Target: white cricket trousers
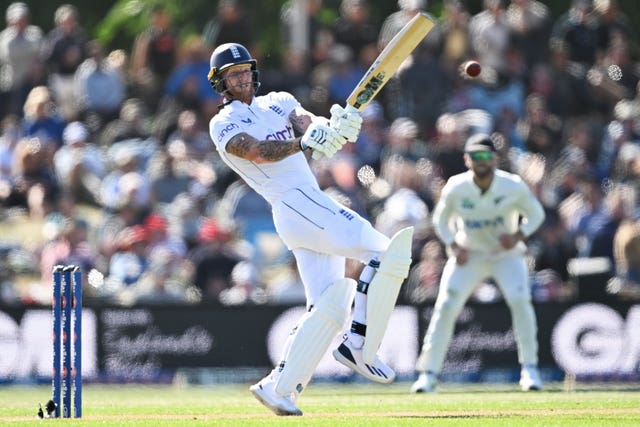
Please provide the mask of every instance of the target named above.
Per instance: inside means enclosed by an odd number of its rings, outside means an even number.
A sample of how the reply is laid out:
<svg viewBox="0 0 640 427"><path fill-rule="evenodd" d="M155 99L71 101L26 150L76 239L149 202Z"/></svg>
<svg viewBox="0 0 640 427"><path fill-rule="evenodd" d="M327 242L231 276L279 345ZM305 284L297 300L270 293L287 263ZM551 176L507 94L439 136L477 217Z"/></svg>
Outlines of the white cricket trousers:
<svg viewBox="0 0 640 427"><path fill-rule="evenodd" d="M441 371L454 330L456 319L476 286L483 279L492 277L499 287L510 310L517 344L519 364L537 364L537 330L535 314L531 301L531 294L528 282L528 271L524 258L519 251L513 250L494 257L483 254L471 253L468 262L462 266L457 264L455 257L450 257L444 266L434 312L425 335L421 353L416 365L416 370L421 372L430 371L437 374Z"/></svg>
<svg viewBox="0 0 640 427"><path fill-rule="evenodd" d="M388 247L390 239L374 229L371 223L352 210L338 203L319 189L311 187L304 187L291 190L283 195L281 199L273 204L273 214L276 230L289 249L293 251L301 278L305 288L308 306L313 305L328 286L345 275L345 258L355 259L365 263L383 253Z"/></svg>

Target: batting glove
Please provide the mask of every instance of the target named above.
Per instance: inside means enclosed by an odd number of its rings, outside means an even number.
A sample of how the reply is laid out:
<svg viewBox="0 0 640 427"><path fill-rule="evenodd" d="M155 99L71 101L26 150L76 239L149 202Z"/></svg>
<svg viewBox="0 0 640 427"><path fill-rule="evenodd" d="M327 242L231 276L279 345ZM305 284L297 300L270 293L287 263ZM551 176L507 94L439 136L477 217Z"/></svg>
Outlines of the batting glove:
<svg viewBox="0 0 640 427"><path fill-rule="evenodd" d="M316 152L320 153L329 158L330 158L342 147L344 139L335 129L325 124L318 122L310 124L300 141L300 145L303 150L311 148Z"/></svg>
<svg viewBox="0 0 640 427"><path fill-rule="evenodd" d="M355 142L358 137L362 123L362 118L357 109L349 105L345 108L344 108L337 104L333 104L331 108L330 126L337 130L344 139L351 142Z"/></svg>

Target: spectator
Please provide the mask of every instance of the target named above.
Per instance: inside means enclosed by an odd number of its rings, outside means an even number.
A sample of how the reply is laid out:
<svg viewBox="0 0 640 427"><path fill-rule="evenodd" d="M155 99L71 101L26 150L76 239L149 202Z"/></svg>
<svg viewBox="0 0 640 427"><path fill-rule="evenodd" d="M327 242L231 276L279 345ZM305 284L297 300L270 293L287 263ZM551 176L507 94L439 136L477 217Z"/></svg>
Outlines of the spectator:
<svg viewBox="0 0 640 427"><path fill-rule="evenodd" d="M233 234L227 230L217 220L209 219L202 222L198 234L199 244L190 250L188 258L193 267L193 275L191 282L200 290L203 301L219 301L219 295L223 290L228 288L231 278L231 273L234 266L244 259L233 240Z"/></svg>
<svg viewBox="0 0 640 427"><path fill-rule="evenodd" d="M427 156L426 144L420 140L418 124L413 120L405 117L401 117L396 119L392 122L388 133L386 146L382 149L381 160L383 164L392 157L397 156L405 160L409 160L415 162Z"/></svg>
<svg viewBox="0 0 640 427"><path fill-rule="evenodd" d="M109 273L108 280L117 282L117 288L135 285L148 268L148 258L147 233L145 228L141 225L135 225L123 229L119 234L117 251L110 257L109 264Z"/></svg>
<svg viewBox="0 0 640 427"><path fill-rule="evenodd" d="M0 199L5 199L11 190L12 180L12 173L16 147L22 136L19 117L15 115L8 115L2 120L0 138Z"/></svg>
<svg viewBox="0 0 640 427"><path fill-rule="evenodd" d="M610 46L616 40L624 40L631 42L637 39L631 23L628 16L620 9L620 5L618 0L594 0L594 11L599 24L598 26L600 37L600 44L603 46Z"/></svg>
<svg viewBox="0 0 640 427"><path fill-rule="evenodd" d="M593 97L598 101L597 105L602 112L606 114L611 111L616 103L624 99L631 99L635 96L636 88L640 80L640 65L632 60L629 50L628 41L621 39L612 42L603 53L602 57L597 60L595 65L588 71L588 80L594 93Z"/></svg>
<svg viewBox="0 0 640 427"><path fill-rule="evenodd" d="M386 200L382 210L377 216L375 226L382 233L392 235L403 228L413 226L417 229L421 228L426 222L428 218L429 208L419 193L425 186L423 177L418 173L416 162L395 157L384 162L382 175L390 185L390 196Z"/></svg>
<svg viewBox="0 0 640 427"><path fill-rule="evenodd" d="M618 229L614 238L614 250L617 287L613 291L622 297L631 298L636 298L640 297L640 221L636 219L624 221Z"/></svg>
<svg viewBox="0 0 640 427"><path fill-rule="evenodd" d="M331 71L327 77L326 85L328 92L328 103L343 103L347 99L354 87L356 87L364 72L359 66L355 60L353 51L347 46L339 44L335 44L330 50L329 59L329 67Z"/></svg>
<svg viewBox="0 0 640 427"><path fill-rule="evenodd" d="M171 133L167 139L166 145L169 146L175 141L180 141L184 144L186 152L189 158L202 159L216 153L212 146L208 133L203 129L201 117L193 110L182 110L178 116L176 130Z"/></svg>
<svg viewBox="0 0 640 427"><path fill-rule="evenodd" d="M63 4L56 9L54 16L55 27L45 37L43 58L48 68L49 82L53 97L60 110L60 114L67 121L78 120L79 106L74 76L79 66L87 56L87 46L88 38L83 28L79 25L77 8L70 4Z"/></svg>
<svg viewBox="0 0 640 427"><path fill-rule="evenodd" d="M113 160L113 166L102 181L100 189L100 198L103 208L108 211L117 211L123 206L129 205L138 210L149 209L150 195L150 184L147 177L140 173L139 160L135 152L130 148L126 148L119 151Z"/></svg>
<svg viewBox="0 0 640 427"><path fill-rule="evenodd" d="M548 111L546 101L540 96L533 94L527 98L525 106L526 108L524 116L518 120L512 140L512 146L516 148L520 152L526 151L530 153L543 155L547 161L552 162L558 158L560 146L556 143L561 137L562 127L562 123L559 118Z"/></svg>
<svg viewBox="0 0 640 427"><path fill-rule="evenodd" d="M529 253L534 263L533 267L534 271L541 271L543 270L552 271L558 274L561 281L566 282L569 280L569 274L567 270L567 260L576 257L577 253L575 246L564 223L555 211L548 211L545 220L538 232L532 236L528 245Z"/></svg>
<svg viewBox="0 0 640 427"><path fill-rule="evenodd" d="M405 303L416 304L421 304L435 301L439 288L439 282L443 267L446 261L445 254L442 246L437 240L433 239L427 241L421 249L419 259L411 268L406 282L403 287L401 298Z"/></svg>
<svg viewBox="0 0 640 427"><path fill-rule="evenodd" d="M331 186L322 188L326 192L330 194L342 204L353 210L365 218L369 217L367 210L367 201L357 178L357 166L352 156L346 154L335 158L330 161L327 166L331 175Z"/></svg>
<svg viewBox="0 0 640 427"><path fill-rule="evenodd" d="M550 58L548 64L541 64L534 66L531 75L530 92L541 95L546 100L550 112L564 119L586 115L593 111L595 103L586 80L585 70L569 61L568 46L564 43L555 43L550 46Z"/></svg>
<svg viewBox="0 0 640 427"><path fill-rule="evenodd" d="M152 251L149 255L149 265L135 284L128 287L118 295L119 301L125 305L138 304L192 304L199 301L199 297L188 282L190 272L187 264L167 247Z"/></svg>
<svg viewBox="0 0 640 427"><path fill-rule="evenodd" d="M28 6L22 2L15 2L10 4L6 10L6 17L7 27L0 34L0 118L7 114L21 114L26 95L31 89L28 85L29 77L34 69L36 63L39 59L43 36L42 30L38 27L30 24L31 15Z"/></svg>
<svg viewBox="0 0 640 427"><path fill-rule="evenodd" d="M140 99L134 98L128 98L122 105L119 116L116 120L108 123L104 128L102 132L100 142L102 146L109 147L120 141L134 139L145 139L151 136L148 123L148 115L143 103Z"/></svg>
<svg viewBox="0 0 640 427"><path fill-rule="evenodd" d="M99 190L101 182L107 172L106 164L103 153L88 141L89 135L87 128L83 123L75 121L66 126L63 135L64 145L55 153L53 161L54 167L58 181L63 190L76 196L79 202L99 205Z"/></svg>
<svg viewBox="0 0 640 427"><path fill-rule="evenodd" d="M378 37L378 47L381 52L392 38L401 30L403 26L413 18L416 14L426 10L427 4L426 0L398 0L397 4L400 10L394 12L385 18L382 24Z"/></svg>
<svg viewBox="0 0 640 427"><path fill-rule="evenodd" d="M335 36L335 42L349 47L353 53L355 58L360 57L363 50L367 45L375 45L377 40L378 32L378 28L371 20L369 6L366 0L342 0L340 4L340 15L332 24L331 28Z"/></svg>
<svg viewBox="0 0 640 427"><path fill-rule="evenodd" d="M89 235L89 224L84 220L77 217L62 217L61 224L60 234L43 246L41 254L40 269L42 277L40 282L44 286L49 286L52 282L52 273L54 265L75 265L80 267L81 271L85 274L89 272L95 265L96 259L96 254L91 243L88 239Z"/></svg>
<svg viewBox="0 0 640 427"><path fill-rule="evenodd" d="M167 10L162 5L155 5L150 12L149 26L137 36L132 50L131 61L132 90L134 95L140 98L151 111L155 111L166 81L176 64L177 59L178 43L172 24L172 18Z"/></svg>
<svg viewBox="0 0 640 427"><path fill-rule="evenodd" d="M469 30L468 28L470 16L464 2L460 0L450 0L445 2L445 9L443 19L440 24L442 29L442 55L441 60L445 69L454 72L461 63L471 56L471 44L469 38Z"/></svg>
<svg viewBox="0 0 640 427"><path fill-rule="evenodd" d="M216 16L209 20L205 25L202 32L202 37L206 50L205 54L207 58L216 46L226 43L234 42L242 44L247 47L250 51L255 52L254 33L255 26L251 19L242 7L239 0L220 0L218 4Z"/></svg>
<svg viewBox="0 0 640 427"><path fill-rule="evenodd" d="M379 172L380 168L380 158L386 138L388 128L385 120L383 108L377 101L373 101L365 107L361 114L363 120L360 134L354 148L356 158L361 164L371 166L375 172Z"/></svg>
<svg viewBox="0 0 640 427"><path fill-rule="evenodd" d="M397 73L397 78L392 80L392 84L386 89L386 109L391 119L407 117L419 124L420 135L433 135L435 123L440 114L445 111L447 94L451 91L451 79L449 74L430 49L426 48L421 45L414 52L410 60L403 64Z"/></svg>
<svg viewBox="0 0 640 427"><path fill-rule="evenodd" d="M226 305L257 304L264 304L267 300L267 296L260 281L259 273L254 265L249 261L244 260L236 264L233 268L231 274L231 287L222 290L219 297L221 304Z"/></svg>
<svg viewBox="0 0 640 427"><path fill-rule="evenodd" d="M515 49L523 53L527 67L530 69L533 65L546 62L548 57L548 40L552 24L550 12L548 7L540 1L532 0L512 0L506 10L506 22L510 31L510 45Z"/></svg>
<svg viewBox="0 0 640 427"><path fill-rule="evenodd" d="M550 39L551 46L561 43L566 45L570 61L575 62L577 66L581 67L584 72L595 63L597 57L606 47L606 40L602 40L600 36L599 24L593 12L593 5L592 0L572 0L570 8L566 13L561 16L554 22Z"/></svg>
<svg viewBox="0 0 640 427"><path fill-rule="evenodd" d="M510 46L510 32L504 8L501 0L483 0L483 10L471 18L469 25L469 35L476 57L486 70L490 68L499 73L506 71L507 64L505 62L506 54Z"/></svg>
<svg viewBox="0 0 640 427"><path fill-rule="evenodd" d="M171 154L171 150L165 148L155 153L149 162L147 173L150 182L151 198L153 204L171 204L179 194L187 192L192 179L189 175L189 163L176 156ZM172 145L177 145L181 143L177 141L172 143Z"/></svg>
<svg viewBox="0 0 640 427"><path fill-rule="evenodd" d="M167 207L166 211L168 216L169 230L169 235L185 243L187 251L193 248L199 243L198 236L200 226L204 219L199 210L195 199L187 191L176 196L171 204Z"/></svg>
<svg viewBox="0 0 640 427"><path fill-rule="evenodd" d="M80 113L86 122L90 124L94 132L118 117L119 112L126 95L126 78L116 67L112 62L105 57L104 47L96 39L87 44L88 57L78 68L75 75Z"/></svg>
<svg viewBox="0 0 640 427"><path fill-rule="evenodd" d="M217 113L217 108L222 99L212 90L207 78L209 68L208 53L201 39L193 36L182 45L182 59L168 78L164 87L165 101L163 109L171 109L175 117L182 109L190 109L198 112L200 117L207 118ZM164 112L159 113L164 116Z"/></svg>
<svg viewBox="0 0 640 427"><path fill-rule="evenodd" d="M51 94L48 88L44 86L39 86L32 89L29 94L24 105L24 112L23 125L26 136L39 138L43 144L47 145L47 149L51 154L62 145L62 136L66 123L57 113Z"/></svg>
<svg viewBox="0 0 640 427"><path fill-rule="evenodd" d="M163 250L167 250L173 262L178 263L186 256L187 250L185 243L180 236L169 233L169 225L165 215L153 212L144 219L143 224L146 230L150 256L156 251Z"/></svg>
<svg viewBox="0 0 640 427"><path fill-rule="evenodd" d="M302 62L309 65L311 67L317 65L319 61L317 56L316 46L324 36L321 34L329 34L328 28L321 22L320 13L323 1L321 0L308 0L304 2L300 2L295 0L288 0L282 7L280 15L280 26L282 33L282 39L287 51L300 57ZM289 55L285 54L285 60Z"/></svg>
<svg viewBox="0 0 640 427"><path fill-rule="evenodd" d="M15 150L15 160L12 179L13 185L10 193L5 201L6 205L25 208L31 217L41 219L51 211L59 194L59 185L54 172L49 155L45 146L39 138L23 138L18 143Z"/></svg>
<svg viewBox="0 0 640 427"><path fill-rule="evenodd" d="M304 286L297 269L297 265L295 261L295 257L291 256L286 264L272 277L267 277L265 286L268 294L268 302L271 304L296 304L300 305L304 304L306 299Z"/></svg>

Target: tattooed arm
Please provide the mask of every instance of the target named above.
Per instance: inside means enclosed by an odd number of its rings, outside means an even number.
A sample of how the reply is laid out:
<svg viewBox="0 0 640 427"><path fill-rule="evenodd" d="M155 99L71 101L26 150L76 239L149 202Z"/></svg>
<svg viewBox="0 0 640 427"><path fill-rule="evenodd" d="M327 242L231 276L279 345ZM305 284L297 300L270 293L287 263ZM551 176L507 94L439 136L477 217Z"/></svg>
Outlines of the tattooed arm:
<svg viewBox="0 0 640 427"><path fill-rule="evenodd" d="M241 158L257 163L262 163L275 162L283 159L295 153L302 151L300 144L300 137L284 141L264 140L261 141L245 133L240 133L230 139L225 148L227 152Z"/></svg>
<svg viewBox="0 0 640 427"><path fill-rule="evenodd" d="M228 153L256 163L265 163L278 161L298 152L302 151L300 144L301 137L283 141L263 140L261 141L245 133L240 133L229 140L225 148ZM303 109L297 108L292 111L289 118L294 129L298 133L303 134L316 116L315 116Z"/></svg>

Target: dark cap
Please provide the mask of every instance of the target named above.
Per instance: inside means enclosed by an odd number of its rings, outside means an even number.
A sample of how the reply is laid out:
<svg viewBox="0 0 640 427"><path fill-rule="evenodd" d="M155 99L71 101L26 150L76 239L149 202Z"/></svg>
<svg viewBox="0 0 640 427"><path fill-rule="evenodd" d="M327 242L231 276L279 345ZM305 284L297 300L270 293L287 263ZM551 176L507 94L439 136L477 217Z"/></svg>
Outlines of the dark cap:
<svg viewBox="0 0 640 427"><path fill-rule="evenodd" d="M468 153L468 152L489 151L495 152L496 150L494 145L489 135L485 134L475 134L468 138L465 144L464 151Z"/></svg>

